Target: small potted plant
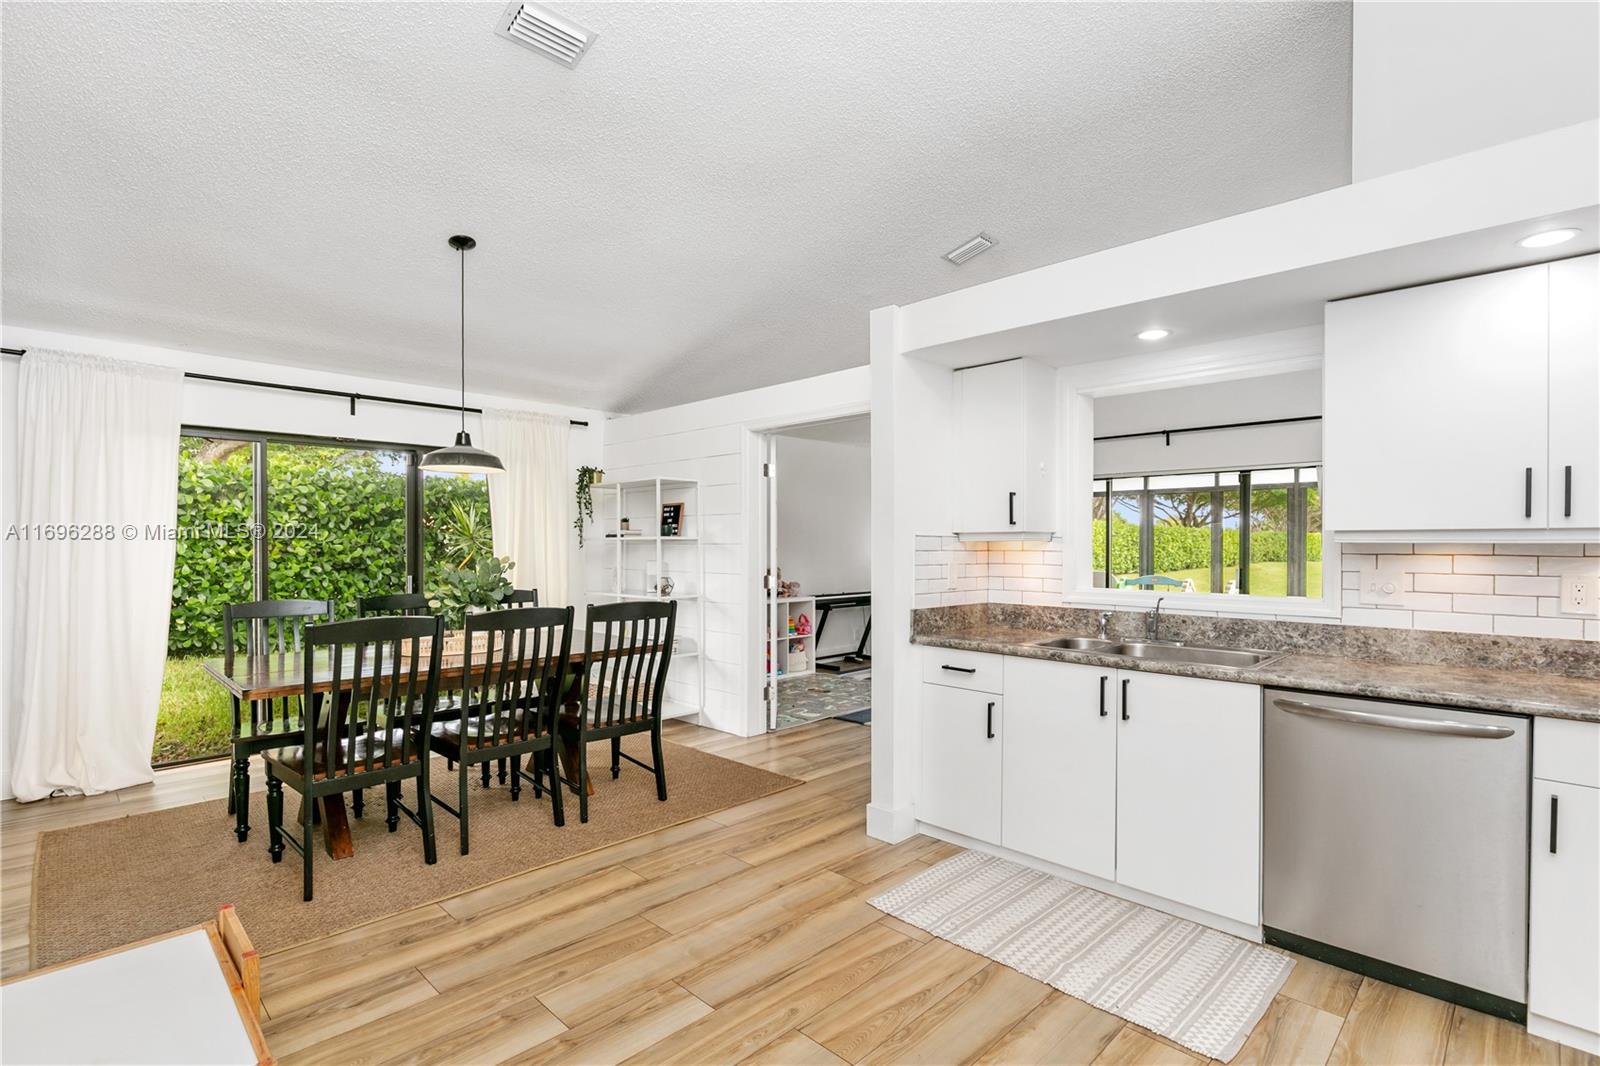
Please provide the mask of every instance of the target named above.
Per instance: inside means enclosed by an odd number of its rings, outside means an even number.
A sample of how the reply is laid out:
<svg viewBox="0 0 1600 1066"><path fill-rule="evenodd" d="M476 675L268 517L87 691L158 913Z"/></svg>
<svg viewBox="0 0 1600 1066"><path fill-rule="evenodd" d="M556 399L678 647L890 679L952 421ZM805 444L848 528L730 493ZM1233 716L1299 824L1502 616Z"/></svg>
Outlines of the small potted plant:
<svg viewBox="0 0 1600 1066"><path fill-rule="evenodd" d="M434 575L435 589L428 594L431 610L444 617L446 630L463 629L466 614L471 608L488 609L499 606L512 589L509 573L514 565L509 557L498 557L490 555L480 559L473 565L460 568L442 568Z"/></svg>
<svg viewBox="0 0 1600 1066"><path fill-rule="evenodd" d="M603 482L604 470L599 468L590 466L581 466L577 472L575 497L577 513L574 524L578 534L580 549L584 544L585 526L593 520L593 503L591 493L592 486Z"/></svg>

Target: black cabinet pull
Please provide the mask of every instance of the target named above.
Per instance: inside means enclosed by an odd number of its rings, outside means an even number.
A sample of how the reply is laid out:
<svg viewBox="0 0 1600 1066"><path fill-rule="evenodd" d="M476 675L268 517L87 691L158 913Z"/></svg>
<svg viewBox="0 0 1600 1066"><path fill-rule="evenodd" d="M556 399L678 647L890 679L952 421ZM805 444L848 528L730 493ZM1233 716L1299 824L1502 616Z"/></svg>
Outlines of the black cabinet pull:
<svg viewBox="0 0 1600 1066"><path fill-rule="evenodd" d="M1109 678L1106 674L1100 677L1099 700L1099 717L1106 717L1108 712L1106 705L1106 699L1107 685Z"/></svg>
<svg viewBox="0 0 1600 1066"><path fill-rule="evenodd" d="M995 735L993 725L993 714L996 704L992 701L987 704L986 721L986 729L987 739L994 739Z"/></svg>
<svg viewBox="0 0 1600 1066"><path fill-rule="evenodd" d="M1525 517L1531 518L1533 511L1533 468L1528 466L1525 470Z"/></svg>
<svg viewBox="0 0 1600 1066"><path fill-rule="evenodd" d="M1015 513L1015 505L1017 493L1013 491L1008 494L1008 523L1013 526L1017 525Z"/></svg>
<svg viewBox="0 0 1600 1066"><path fill-rule="evenodd" d="M1121 683L1122 688L1121 709L1121 719L1126 722L1130 717L1128 709L1128 696L1130 679L1124 678Z"/></svg>
<svg viewBox="0 0 1600 1066"><path fill-rule="evenodd" d="M1572 514L1572 465L1567 465L1564 469L1564 517L1570 518Z"/></svg>
<svg viewBox="0 0 1600 1066"><path fill-rule="evenodd" d="M976 668L967 668L949 665L941 665L941 670L971 675L976 673Z"/></svg>
<svg viewBox="0 0 1600 1066"><path fill-rule="evenodd" d="M1550 819L1549 854L1557 854L1558 824L1558 797L1552 793L1550 800Z"/></svg>

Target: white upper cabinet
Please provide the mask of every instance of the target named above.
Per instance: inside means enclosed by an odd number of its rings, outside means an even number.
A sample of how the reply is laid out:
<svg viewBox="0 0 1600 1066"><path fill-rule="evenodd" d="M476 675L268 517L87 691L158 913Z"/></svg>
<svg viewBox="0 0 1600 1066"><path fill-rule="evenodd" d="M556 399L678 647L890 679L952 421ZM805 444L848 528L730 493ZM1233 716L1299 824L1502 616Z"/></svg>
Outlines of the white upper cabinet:
<svg viewBox="0 0 1600 1066"><path fill-rule="evenodd" d="M1600 256L1587 256L1553 263L1549 268L1550 301L1549 310L1549 468L1552 480L1547 500L1550 527L1600 528L1600 326L1597 322L1597 292L1600 288Z"/></svg>
<svg viewBox="0 0 1600 1066"><path fill-rule="evenodd" d="M1045 534L1055 531L1056 375L1054 369L1024 358L957 370L954 375L957 446L952 490L958 533L996 534L995 539L1028 534Z"/></svg>
<svg viewBox="0 0 1600 1066"><path fill-rule="evenodd" d="M1005 666L1006 738L1003 748L1003 831L1001 841L1004 847L1111 881L1116 875L1116 670L1015 657Z"/></svg>
<svg viewBox="0 0 1600 1066"><path fill-rule="evenodd" d="M1600 340L1596 335L1596 257L1590 256L1336 302L1326 308L1324 444L1328 492L1325 526L1333 531L1494 531L1502 534L1600 525L1600 433L1595 426ZM1572 516L1567 518L1566 467L1572 467Z"/></svg>

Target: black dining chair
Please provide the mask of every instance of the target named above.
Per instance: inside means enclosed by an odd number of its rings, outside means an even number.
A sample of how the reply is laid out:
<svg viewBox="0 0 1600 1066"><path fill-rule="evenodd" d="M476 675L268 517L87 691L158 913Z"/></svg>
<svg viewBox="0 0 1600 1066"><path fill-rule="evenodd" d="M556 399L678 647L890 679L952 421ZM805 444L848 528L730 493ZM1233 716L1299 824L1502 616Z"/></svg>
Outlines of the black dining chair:
<svg viewBox="0 0 1600 1066"><path fill-rule="evenodd" d="M611 742L611 776L619 777L622 758L653 773L661 802L667 798L661 735L661 714L675 630L677 601L589 605L586 614L585 656L579 672L562 683L566 704L558 720L562 744L577 744L578 780L565 780L579 795L580 822L588 821L588 743L608 738ZM649 732L654 765L647 765L620 750L623 736Z"/></svg>
<svg viewBox="0 0 1600 1066"><path fill-rule="evenodd" d="M539 594L537 588L531 589L512 589L501 602L501 607L539 607Z"/></svg>
<svg viewBox="0 0 1600 1066"><path fill-rule="evenodd" d="M314 809L322 797L385 785L388 830L395 832L402 812L421 829L426 864L437 860L429 776L429 743L442 644L442 621L437 617L381 617L309 626L305 634L308 652L326 648L331 687L320 718L305 715L298 744L265 751L271 860L280 863L286 845L300 853L303 864L303 900L313 899ZM283 785L300 793L300 837L284 832ZM304 700L312 700L315 669L312 653L305 658ZM401 803L401 784L416 779L417 810Z"/></svg>
<svg viewBox="0 0 1600 1066"><path fill-rule="evenodd" d="M472 766L482 766L486 785L489 762L510 763L511 801L519 800L522 780L530 781L538 798L546 788L541 775L548 771L554 825L564 826L563 799L554 758L555 722L559 707L559 679L567 669L574 610L567 608L513 608L466 617L462 709L459 719L436 723L431 731L431 749L452 761L458 775L458 808L436 798L433 802L459 820L461 855L469 852L469 780ZM523 756L527 756L530 773L522 769Z"/></svg>
<svg viewBox="0 0 1600 1066"><path fill-rule="evenodd" d="M358 598L358 617L363 618L375 615L396 615L409 616L428 615L432 613L428 596L423 593L406 593L365 596Z"/></svg>
<svg viewBox="0 0 1600 1066"><path fill-rule="evenodd" d="M248 839L248 825L250 756L292 741L298 734L308 707L300 693L250 701L247 708L237 696L232 699L232 768L228 798L228 813L234 817L236 838L241 844ZM304 629L310 624L333 620L332 602L328 600L287 599L254 601L223 606L224 671L233 674L238 640L238 627L245 627L244 650L249 657L297 655L302 652ZM315 715L316 705L310 704L311 713Z"/></svg>

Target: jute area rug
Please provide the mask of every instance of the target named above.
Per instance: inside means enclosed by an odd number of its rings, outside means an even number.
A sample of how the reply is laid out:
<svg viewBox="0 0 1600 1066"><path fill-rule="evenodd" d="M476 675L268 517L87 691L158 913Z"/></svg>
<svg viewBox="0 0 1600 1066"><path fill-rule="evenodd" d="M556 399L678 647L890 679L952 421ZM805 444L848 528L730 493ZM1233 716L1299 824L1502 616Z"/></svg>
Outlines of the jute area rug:
<svg viewBox="0 0 1600 1066"><path fill-rule="evenodd" d="M382 787L367 790L364 819L350 818L355 855L337 862L328 857L316 827L313 903L302 903L300 857L289 849L279 864L271 863L264 791L252 793L248 842L237 843L223 799L43 833L38 843L32 890L30 941L32 967L49 965L212 919L221 904L232 902L258 950L266 953L331 934L599 848L693 819L798 785L797 780L672 743L664 744L669 800L657 801L653 776L624 760L620 779L611 779L609 742L598 742L588 752L595 785L588 824L579 824L577 795L566 793L566 826L554 827L548 793L539 800L525 781L519 802L511 803L508 784L483 789L475 767L469 800L471 852L460 856L457 820L435 807L438 863L425 865L420 830L402 814L397 832L386 832ZM437 756L432 763L432 792L455 807L458 779ZM284 789L286 831L298 832L298 793ZM648 735L625 738L623 750L650 763ZM415 810L414 782L406 784L404 802ZM252 784L261 780L257 763Z"/></svg>
<svg viewBox="0 0 1600 1066"><path fill-rule="evenodd" d="M1285 981L1294 963L1290 958L1244 940L996 857L968 851L941 862L869 902L882 911L1221 1062L1232 1060Z"/></svg>

